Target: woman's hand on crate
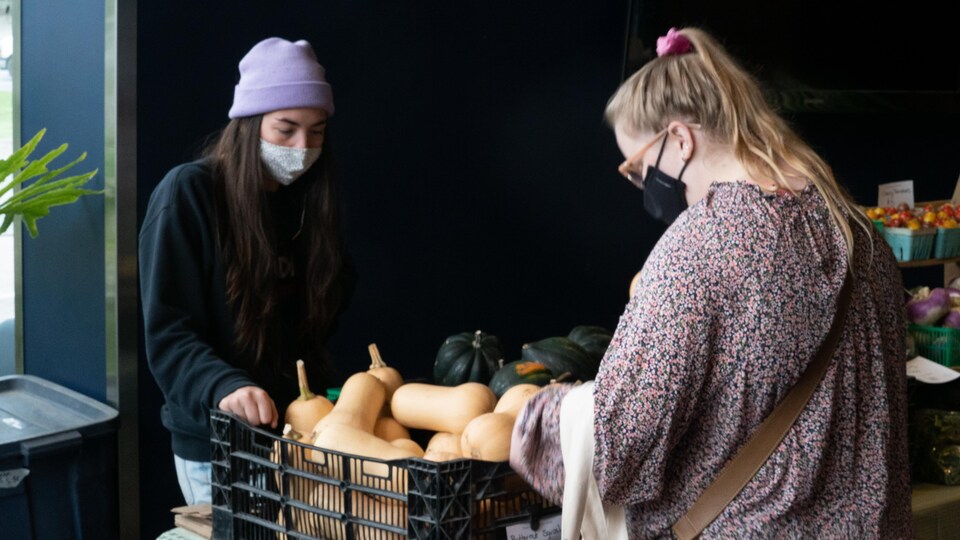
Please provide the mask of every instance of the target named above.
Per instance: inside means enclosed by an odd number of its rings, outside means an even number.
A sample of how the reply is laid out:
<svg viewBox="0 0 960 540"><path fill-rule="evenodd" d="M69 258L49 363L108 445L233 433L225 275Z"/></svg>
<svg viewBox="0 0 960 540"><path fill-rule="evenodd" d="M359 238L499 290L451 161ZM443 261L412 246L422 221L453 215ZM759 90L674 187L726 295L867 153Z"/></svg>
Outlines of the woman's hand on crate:
<svg viewBox="0 0 960 540"><path fill-rule="evenodd" d="M222 399L218 405L219 409L236 415L252 426L269 425L273 428L277 428L278 418L278 412L274 402L269 396L265 390L256 386L246 386L236 390Z"/></svg>

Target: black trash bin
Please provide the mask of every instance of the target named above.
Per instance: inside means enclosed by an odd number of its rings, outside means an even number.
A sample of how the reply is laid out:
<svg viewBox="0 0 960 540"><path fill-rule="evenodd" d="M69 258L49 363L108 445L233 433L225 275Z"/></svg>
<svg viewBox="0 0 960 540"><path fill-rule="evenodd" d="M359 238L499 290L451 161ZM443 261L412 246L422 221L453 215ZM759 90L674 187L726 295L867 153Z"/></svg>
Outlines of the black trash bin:
<svg viewBox="0 0 960 540"><path fill-rule="evenodd" d="M26 375L0 376L0 537L13 540L117 539L118 535L117 502L117 411L92 399L41 378Z"/></svg>

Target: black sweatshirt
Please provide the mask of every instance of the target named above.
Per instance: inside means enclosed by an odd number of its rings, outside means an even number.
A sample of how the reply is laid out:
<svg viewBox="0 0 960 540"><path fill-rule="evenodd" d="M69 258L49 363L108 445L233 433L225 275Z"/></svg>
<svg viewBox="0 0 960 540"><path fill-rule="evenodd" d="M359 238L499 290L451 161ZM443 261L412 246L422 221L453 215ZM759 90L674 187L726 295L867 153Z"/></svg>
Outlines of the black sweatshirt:
<svg viewBox="0 0 960 540"><path fill-rule="evenodd" d="M295 360L303 357L312 376L319 372L311 367L311 361L319 361L325 353L306 351L297 333L298 314L303 312L300 292L304 257L300 252L303 236L299 234L303 205L302 181L267 195L276 225L276 237L286 240L274 246L280 256L286 256L293 261L294 276L279 280L280 302L278 320L268 327L271 361L254 365L249 356L237 353L235 347L234 317L227 301L225 270L216 239L211 173L203 161L182 164L170 171L153 192L140 233L139 252L141 295L144 316L146 353L149 366L165 398L161 414L163 425L172 432L173 452L181 458L198 461L210 461L209 413L224 397L241 387L255 385L265 389L274 400L282 419L285 407L298 395ZM353 284L352 267L348 267L345 291L345 305ZM315 390L323 387L311 380Z"/></svg>

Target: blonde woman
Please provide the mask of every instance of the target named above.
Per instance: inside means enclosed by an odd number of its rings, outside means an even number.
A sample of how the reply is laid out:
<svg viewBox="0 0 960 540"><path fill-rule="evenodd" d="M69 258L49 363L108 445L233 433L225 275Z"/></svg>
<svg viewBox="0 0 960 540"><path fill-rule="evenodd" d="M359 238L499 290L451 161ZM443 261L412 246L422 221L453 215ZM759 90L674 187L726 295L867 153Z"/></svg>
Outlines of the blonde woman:
<svg viewBox="0 0 960 540"><path fill-rule="evenodd" d="M758 84L708 33L692 28L672 30L658 41L658 56L625 81L608 103L606 114L625 159L619 172L644 191L644 206L653 216L671 224L648 257L592 388L595 456L592 468L603 502L624 506L630 538L663 538L804 372L831 326L845 275L851 271L851 300L839 344L821 382L791 430L744 489L703 532L703 538L902 538L912 536L907 451L903 313L900 275L891 252L862 217L821 158L766 104ZM559 438L559 409L570 386L553 385L530 401L515 426L511 463L537 490L558 503L563 497L564 477Z"/></svg>

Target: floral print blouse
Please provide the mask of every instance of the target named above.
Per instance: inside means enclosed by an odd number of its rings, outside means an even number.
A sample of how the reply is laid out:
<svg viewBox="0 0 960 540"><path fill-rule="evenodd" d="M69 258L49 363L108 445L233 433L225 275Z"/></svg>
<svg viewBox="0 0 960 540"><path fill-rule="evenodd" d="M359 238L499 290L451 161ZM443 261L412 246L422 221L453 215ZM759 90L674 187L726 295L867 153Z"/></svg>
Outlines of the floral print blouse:
<svg viewBox="0 0 960 540"><path fill-rule="evenodd" d="M812 185L800 192L767 194L751 183L713 183L706 196L683 213L657 243L643 267L635 294L627 305L597 375L595 387L595 473L603 500L626 506L630 538L669 538L671 527L797 381L830 328L848 264L846 244L821 195ZM872 231L852 223L855 239L851 306L833 362L800 418L755 477L701 536L705 538L906 538L912 536L906 426L905 324L901 277L889 247ZM553 502L562 500L564 474L559 444L559 405L569 385L553 385L532 398L519 418L515 466L523 477Z"/></svg>

